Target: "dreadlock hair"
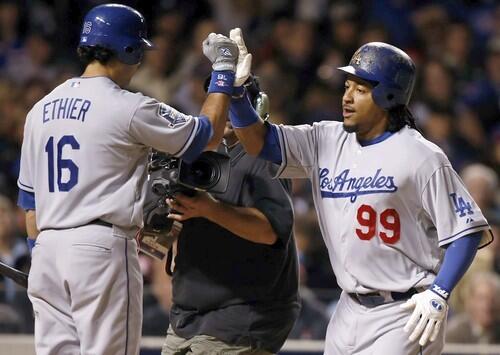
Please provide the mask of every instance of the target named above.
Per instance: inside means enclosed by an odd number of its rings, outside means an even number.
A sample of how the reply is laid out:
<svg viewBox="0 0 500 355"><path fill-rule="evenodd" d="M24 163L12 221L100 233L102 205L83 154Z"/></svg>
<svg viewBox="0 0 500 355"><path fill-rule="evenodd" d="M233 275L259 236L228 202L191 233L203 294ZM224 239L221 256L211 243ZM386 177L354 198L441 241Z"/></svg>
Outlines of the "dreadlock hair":
<svg viewBox="0 0 500 355"><path fill-rule="evenodd" d="M389 110L389 119L387 129L390 132L396 132L400 130L404 127L407 126L421 132L416 125L415 119L411 112L406 105L399 105L395 107L390 109Z"/></svg>
<svg viewBox="0 0 500 355"><path fill-rule="evenodd" d="M113 58L115 57L115 53L111 50L98 45L96 46L79 46L77 49L77 53L80 60L84 66L86 66L95 60L105 65Z"/></svg>

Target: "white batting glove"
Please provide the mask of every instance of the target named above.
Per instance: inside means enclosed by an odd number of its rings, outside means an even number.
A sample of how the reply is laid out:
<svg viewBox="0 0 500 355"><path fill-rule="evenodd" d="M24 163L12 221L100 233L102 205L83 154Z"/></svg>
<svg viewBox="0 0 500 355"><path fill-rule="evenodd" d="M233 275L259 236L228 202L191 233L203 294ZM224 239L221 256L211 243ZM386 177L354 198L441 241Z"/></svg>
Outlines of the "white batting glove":
<svg viewBox="0 0 500 355"><path fill-rule="evenodd" d="M230 31L229 36L237 45L239 50L239 54L238 59L234 84L233 86L236 87L242 86L246 81L250 75L252 58L252 54L248 53L248 51L244 41L242 32L240 28L235 28Z"/></svg>
<svg viewBox="0 0 500 355"><path fill-rule="evenodd" d="M227 70L236 72L236 64L238 60L238 46L232 39L220 34L210 33L202 44L203 53L212 63L212 67L214 71L225 71Z"/></svg>
<svg viewBox="0 0 500 355"><path fill-rule="evenodd" d="M400 307L407 310L414 310L403 330L407 333L412 332L409 336L409 341L414 341L420 336L419 345L424 346L428 341L432 342L437 338L441 325L447 314L448 309L448 305L446 301L431 290L428 290L414 295Z"/></svg>

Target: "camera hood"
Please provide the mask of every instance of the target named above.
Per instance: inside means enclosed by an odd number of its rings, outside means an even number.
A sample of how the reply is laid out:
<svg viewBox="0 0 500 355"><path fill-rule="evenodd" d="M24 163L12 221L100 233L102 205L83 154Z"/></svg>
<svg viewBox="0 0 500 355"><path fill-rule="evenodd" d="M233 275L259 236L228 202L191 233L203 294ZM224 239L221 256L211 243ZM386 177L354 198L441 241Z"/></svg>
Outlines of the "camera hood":
<svg viewBox="0 0 500 355"><path fill-rule="evenodd" d="M198 159L191 163L181 160L179 166L178 183L186 187L197 190L209 191L215 193L222 193L226 191L228 186L230 166L230 160L229 156L219 153L211 151L203 152Z"/></svg>

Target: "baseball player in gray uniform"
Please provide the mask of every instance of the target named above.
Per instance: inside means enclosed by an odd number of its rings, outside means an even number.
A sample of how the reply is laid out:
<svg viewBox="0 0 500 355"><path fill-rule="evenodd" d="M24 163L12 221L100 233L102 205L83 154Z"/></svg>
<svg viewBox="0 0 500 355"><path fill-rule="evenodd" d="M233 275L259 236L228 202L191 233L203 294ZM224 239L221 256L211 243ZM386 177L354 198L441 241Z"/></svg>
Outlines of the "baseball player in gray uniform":
<svg viewBox="0 0 500 355"><path fill-rule="evenodd" d="M152 48L153 44L146 39L146 25L142 15L126 5L105 4L91 9L84 19L78 51L86 67L82 76L67 80L33 106L26 119L19 180L19 203L27 212L27 226L32 253L32 265L29 275L28 295L33 305L35 317L35 344L37 354L138 354L142 320L142 280L134 236L143 223L142 211L149 146L192 162L204 149L218 146L222 137L234 80L238 49L233 41L222 35L210 34L203 44L203 52L211 59L214 69L208 95L198 117L184 115L166 104L124 89L139 66L145 50Z"/></svg>
<svg viewBox="0 0 500 355"><path fill-rule="evenodd" d="M374 42L363 45L353 56L348 66L339 69L346 73L345 90L342 101L344 122L325 121L303 126L273 125L262 121L253 111L241 87L235 90L230 109L231 122L247 151L281 165L276 176L290 178L309 178L312 183L313 198L323 236L337 280L343 291L327 331L324 354L440 354L444 344L444 325L448 308L447 300L453 288L469 266L478 248L487 244L493 239L486 220L441 149L424 138L416 128L414 120L407 107L415 81L415 65L408 55L398 48L385 43ZM245 52L243 39L239 37L240 54Z"/></svg>

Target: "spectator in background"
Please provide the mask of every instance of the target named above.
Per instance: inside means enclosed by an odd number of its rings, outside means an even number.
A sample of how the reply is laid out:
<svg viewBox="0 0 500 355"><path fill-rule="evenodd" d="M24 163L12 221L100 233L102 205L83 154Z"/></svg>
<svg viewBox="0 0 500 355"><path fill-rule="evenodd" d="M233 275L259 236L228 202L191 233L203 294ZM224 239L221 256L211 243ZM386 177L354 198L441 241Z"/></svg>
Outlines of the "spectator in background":
<svg viewBox="0 0 500 355"><path fill-rule="evenodd" d="M15 284L13 280L0 276L0 324L5 323L0 326L0 331L9 332L33 332L33 326L32 309L25 290ZM24 239L20 237L20 232L16 229L15 208L13 204L7 197L0 195L0 261L8 265L25 272L29 270L30 261L28 249Z"/></svg>
<svg viewBox="0 0 500 355"><path fill-rule="evenodd" d="M438 145L448 156L451 163L456 170L462 169L465 165L478 160L481 156L481 151L477 147L473 145L473 141L467 140L468 136L464 137L456 128L458 124L458 120L453 111L448 109L443 109L431 106L429 111L422 122L419 122L419 125L423 130L427 139Z"/></svg>
<svg viewBox="0 0 500 355"><path fill-rule="evenodd" d="M21 37L19 32L20 12L19 6L16 1L2 1L0 4L0 69L3 70L5 66L7 59L11 52L22 47Z"/></svg>
<svg viewBox="0 0 500 355"><path fill-rule="evenodd" d="M485 132L492 132L496 128L500 128L499 118L500 116L500 33L490 39L487 44L487 50L484 62L485 71L480 75L478 79L472 82L464 88L461 94L461 101L463 105L467 107L471 115L475 115L480 122Z"/></svg>
<svg viewBox="0 0 500 355"><path fill-rule="evenodd" d="M10 266L26 271L29 267L29 251L23 237L22 239L18 230L16 230L15 211L14 206L10 200L7 197L0 195L0 261ZM13 302L16 295L17 288L11 279L4 279L3 282L4 289L2 299L8 302Z"/></svg>
<svg viewBox="0 0 500 355"><path fill-rule="evenodd" d="M429 60L424 65L422 72L420 92L419 99L415 105L416 107L425 106L419 110L425 110L425 108L434 107L444 110L453 110L455 92L454 89L454 77L452 71L442 61L436 60Z"/></svg>
<svg viewBox="0 0 500 355"><path fill-rule="evenodd" d="M500 235L500 214L498 208L498 177L493 169L483 164L476 163L465 167L460 173L461 178L471 195L487 217L492 229L493 233L496 237L488 248L479 250L469 269L457 285L455 290L452 295L450 301L452 312L459 314L465 311L468 296L471 286L478 274L489 272L495 272L500 275L500 269L496 269L500 266L500 241L498 236Z"/></svg>
<svg viewBox="0 0 500 355"><path fill-rule="evenodd" d="M53 40L42 34L38 33L31 33L26 39L23 47L10 53L7 58L5 71L8 78L14 82L22 85L32 79L39 78L45 80L54 80L57 75L57 68L54 64L53 59L53 48L52 46Z"/></svg>
<svg viewBox="0 0 500 355"><path fill-rule="evenodd" d="M170 76L170 80L176 88L173 98L172 96L174 106L190 114L199 111L200 104L204 99L205 93L202 85L205 79L205 74L208 70L207 65L199 44L209 33L218 31L216 24L211 19L204 19L197 23L194 27L189 45L185 47L182 60L178 65L175 71Z"/></svg>
<svg viewBox="0 0 500 355"><path fill-rule="evenodd" d="M378 22L374 22L367 25L365 29L361 33L359 43L380 42L390 42L390 36L386 28L383 23Z"/></svg>
<svg viewBox="0 0 500 355"><path fill-rule="evenodd" d="M14 333L19 333L22 331L23 323L22 319L16 311L9 305L0 303L0 334L9 333L9 334Z"/></svg>
<svg viewBox="0 0 500 355"><path fill-rule="evenodd" d="M314 292L307 286L308 276L307 264L309 261L312 246L315 240L318 236L312 235L319 232L315 220L311 221L307 216L301 218L297 218L294 225L295 237L298 252L299 270L299 290L301 297L301 311L289 336L292 339L324 339L329 320L329 316L326 304L320 300Z"/></svg>
<svg viewBox="0 0 500 355"><path fill-rule="evenodd" d="M332 46L342 52L344 57L341 62L347 61L351 53L352 53L358 48L358 37L360 26L359 20L360 10L354 2L341 1L332 4L329 14L330 24L330 33Z"/></svg>
<svg viewBox="0 0 500 355"><path fill-rule="evenodd" d="M163 102L171 102L173 94L182 81L173 81L169 76L175 67L175 58L176 54L174 42L172 38L165 35L159 35L152 38L155 44L155 50L147 52L145 55L144 61L134 77L130 84L130 88L144 93L149 96L154 97Z"/></svg>
<svg viewBox="0 0 500 355"><path fill-rule="evenodd" d="M436 3L427 4L417 9L409 16L415 30L417 46L424 57L433 58L439 58L443 50L443 44L446 37L446 33L449 21L447 12L443 5L436 2Z"/></svg>
<svg viewBox="0 0 500 355"><path fill-rule="evenodd" d="M298 84L295 78L288 72L287 72L274 61L273 60L269 60L262 63L255 71L258 76L261 83L261 87L268 92L272 92L272 100L270 100L270 115L275 123L289 123L286 121L289 117L288 113L290 110L294 111L296 107L293 103L289 104L289 99L291 96L292 98ZM282 84L286 82L286 86Z"/></svg>
<svg viewBox="0 0 500 355"><path fill-rule="evenodd" d="M491 168L483 164L477 163L466 166L460 173L464 183L471 195L485 214L490 215L499 215L500 213L498 201L499 195L498 186L499 188L499 180L495 171Z"/></svg>
<svg viewBox="0 0 500 355"><path fill-rule="evenodd" d="M148 282L148 286L145 290L143 302L144 303L143 312L143 323L142 334L152 336L163 336L169 324L169 313L172 302L171 278L165 272L165 260L161 261L145 256L149 265L149 272L144 275L145 282Z"/></svg>
<svg viewBox="0 0 500 355"><path fill-rule="evenodd" d="M500 275L492 273L479 273L471 280L465 300L466 313L458 315L449 321L446 336L447 342L454 343L489 344L500 343Z"/></svg>
<svg viewBox="0 0 500 355"><path fill-rule="evenodd" d="M470 55L472 45L471 41L472 37L470 30L466 23L460 22L455 22L448 25L442 48L441 57L443 60L453 71L458 80L457 81L459 88L466 83L466 81L473 79L473 68Z"/></svg>

